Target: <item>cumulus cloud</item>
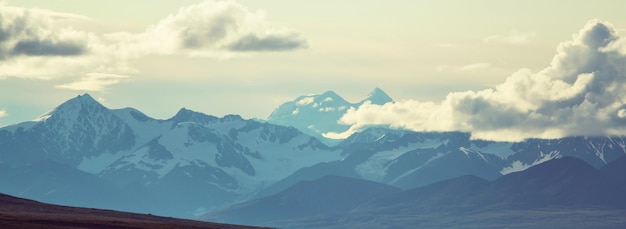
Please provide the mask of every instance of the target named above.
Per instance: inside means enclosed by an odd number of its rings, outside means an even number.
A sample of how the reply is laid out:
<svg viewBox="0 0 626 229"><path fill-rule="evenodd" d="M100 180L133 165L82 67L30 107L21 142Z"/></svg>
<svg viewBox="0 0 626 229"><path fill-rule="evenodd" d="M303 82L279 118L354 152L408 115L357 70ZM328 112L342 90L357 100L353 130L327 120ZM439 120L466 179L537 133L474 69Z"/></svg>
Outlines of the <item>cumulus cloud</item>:
<svg viewBox="0 0 626 229"><path fill-rule="evenodd" d="M462 131L471 132L474 138L504 141L518 141L527 138L555 138L582 135L626 135L626 56L623 39L618 36L612 24L598 20L591 20L571 40L563 42L557 47L557 52L549 66L536 73L523 69L509 76L506 81L496 87L478 91L451 92L442 102L422 102L411 100L382 105L365 104L358 108L350 108L339 122L352 126L346 133L327 133L327 137L342 138L371 125L387 125L419 131Z"/></svg>
<svg viewBox="0 0 626 229"><path fill-rule="evenodd" d="M495 35L489 36L483 39L483 42L488 43L494 43L515 44L523 44L527 43L531 41L535 38L536 34L537 33L533 32L522 33L514 30L509 33L510 34L504 35Z"/></svg>
<svg viewBox="0 0 626 229"><path fill-rule="evenodd" d="M0 2L0 79L11 77L38 79L66 79L72 83L58 85L55 87L74 90L101 91L137 72L130 64L130 60L150 55L184 55L194 57L216 57L221 58L235 56L239 53L279 51L288 51L307 47L306 40L298 33L287 28L269 23L262 11L252 11L232 0L206 0L202 2L182 8L140 33L119 32L104 34L98 34L60 26L59 21L64 19L87 20L85 16L56 12L39 9L30 9L8 6Z"/></svg>
<svg viewBox="0 0 626 229"><path fill-rule="evenodd" d="M30 9L8 6L0 3L0 79L11 77L38 79L84 78L88 73L97 72L116 74L132 72L132 68L128 67L125 59L120 57L116 51L114 43L109 43L96 34L78 30L70 27L62 27L57 23L62 20L87 20L87 17L71 14L54 12L40 9Z"/></svg>
<svg viewBox="0 0 626 229"><path fill-rule="evenodd" d="M125 75L120 75L100 73L88 73L86 76L81 78L76 81L72 82L66 84L56 85L57 88L61 88L82 91L104 91L106 88L108 86L119 83L123 79L129 77Z"/></svg>
<svg viewBox="0 0 626 229"><path fill-rule="evenodd" d="M265 13L261 11L252 11L240 4L232 0L218 1L206 0L200 3L181 8L178 12L167 17L140 34L127 34L122 36L130 37L136 42L130 42L138 52L158 53L166 55L180 53L195 56L231 56L237 53L248 52L287 51L308 47L306 40L298 33L289 29L271 24L265 18Z"/></svg>
<svg viewBox="0 0 626 229"><path fill-rule="evenodd" d="M85 42L69 29L65 29L54 31L51 24L55 17L58 18L60 14L50 14L49 11L31 10L5 6L0 3L0 57L3 59L12 58L19 55L36 56L68 56L79 55L86 51L86 46Z"/></svg>

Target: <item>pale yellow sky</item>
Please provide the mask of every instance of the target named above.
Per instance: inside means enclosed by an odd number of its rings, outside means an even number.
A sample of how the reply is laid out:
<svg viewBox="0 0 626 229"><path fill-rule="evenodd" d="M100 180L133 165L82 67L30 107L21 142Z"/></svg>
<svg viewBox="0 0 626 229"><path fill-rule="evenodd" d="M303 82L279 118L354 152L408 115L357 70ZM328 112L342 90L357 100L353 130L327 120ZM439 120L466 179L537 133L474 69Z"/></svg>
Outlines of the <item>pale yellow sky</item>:
<svg viewBox="0 0 626 229"><path fill-rule="evenodd" d="M619 28L626 28L626 18L622 10L626 5L623 1L508 1L496 0L474 1L410 1L406 0L386 1L335 1L241 0L236 1L253 12L264 11L266 22L277 28L288 28L301 34L307 42L308 48L284 52L256 53L225 59L176 55L148 55L129 60L127 64L135 70L129 77L109 86L105 91L72 91L54 87L73 79L65 78L42 81L36 80L0 79L0 110L6 110L7 116L0 119L0 126L23 120L29 120L77 94L88 92L113 108L133 106L156 118L168 118L181 106L219 116L235 112L249 118L255 117L264 118L281 103L301 95L333 90L353 101L359 100L375 87L380 87L397 100L412 99L423 101L437 101L443 99L449 92L481 89L497 85L522 67L536 71L548 66L559 43L568 39L590 19L599 18L607 21ZM59 23L100 35L117 32L141 33L184 6L195 4L202 1L108 0L5 0L5 5L28 8L33 7L88 16L89 20L64 21ZM46 96L45 102L35 100ZM157 107L153 100L161 101Z"/></svg>

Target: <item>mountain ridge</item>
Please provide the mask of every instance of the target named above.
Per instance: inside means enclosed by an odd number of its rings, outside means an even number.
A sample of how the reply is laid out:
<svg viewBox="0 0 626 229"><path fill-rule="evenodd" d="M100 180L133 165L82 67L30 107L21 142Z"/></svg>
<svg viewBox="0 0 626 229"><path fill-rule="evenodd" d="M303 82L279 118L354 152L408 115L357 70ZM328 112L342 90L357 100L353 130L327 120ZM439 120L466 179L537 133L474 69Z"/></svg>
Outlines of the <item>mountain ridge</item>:
<svg viewBox="0 0 626 229"><path fill-rule="evenodd" d="M190 217L239 202L278 193L301 181L314 180L330 175L364 179L406 189L421 187L454 177L471 175L490 181L511 173L524 170L557 158L571 156L582 159L595 168L599 168L625 155L625 138L618 136L596 137L575 137L559 139L529 139L523 142L496 142L471 139L470 133L456 132L418 132L377 127L358 132L332 147L294 127L244 119L237 115L213 116L182 108L169 119L154 119L133 108L110 109L105 107L87 93L70 99L37 120L0 128L0 167L11 175L21 168L47 160L67 166L66 174L50 173L48 180L60 180L73 174L88 173L110 185L102 188L130 193L139 191L145 195L137 197L141 202L155 204L144 209L158 208L164 211L159 214ZM51 196L79 196L79 190L65 189L62 182L45 185L28 195L45 200L47 192ZM295 102L311 107L317 103L316 111L340 99L308 95ZM15 182L0 189L14 195L27 192L27 186L20 186ZM24 180L41 180L31 173L21 173ZM381 89L374 89L371 97L384 97ZM48 169L53 169L55 165L42 163ZM324 96L337 95L331 91Z"/></svg>
<svg viewBox="0 0 626 229"><path fill-rule="evenodd" d="M90 173L117 187L110 187L128 192L139 189L147 192L142 201L151 202L163 206L161 214L190 217L196 212L231 203L256 190L279 180L300 168L320 162L339 159L338 151L293 128L243 119L237 115L226 115L220 118L182 108L172 118L161 120L152 118L133 108L108 109L94 99L87 93L68 100L36 120L0 129L0 163L23 165L48 160L67 165L78 171ZM24 191L5 186L0 189L18 195ZM66 174L57 174L52 180L60 179ZM182 196L177 200L170 200L167 196ZM195 191L185 192L175 186ZM87 207L97 207L104 203L98 203ZM66 190L65 197L75 190ZM55 190L53 183L50 190Z"/></svg>
<svg viewBox="0 0 626 229"><path fill-rule="evenodd" d="M260 202L267 202L262 206L269 206L280 203L283 207L293 205L297 201L281 198L285 192L292 192L303 184L299 183L280 193L267 197L254 200L208 214L204 219L219 220L230 223L243 222L255 222L261 225L289 228L338 228L347 227L370 228L390 227L399 228L439 228L443 227L464 228L492 228L561 227L586 228L592 225L604 228L618 228L626 222L620 215L626 212L626 198L623 194L626 189L626 185L612 180L607 176L580 159L572 157L565 157L548 161L523 171L510 173L491 182L472 175L462 176L434 183L423 187L390 193L370 199L365 199L351 208L325 215L311 214L304 218L298 215L286 215L280 220L260 222L256 221L246 221L248 215L254 215L254 211L247 212L247 216L240 213L256 208ZM300 189L299 195L307 195L307 190ZM584 223L578 222L580 217L584 218ZM337 197L344 196L338 193Z"/></svg>
<svg viewBox="0 0 626 229"><path fill-rule="evenodd" d="M389 102L393 102L393 99L386 94L381 88L375 88L363 99L355 103L350 103L333 91L327 91L321 94L314 94L297 97L295 100L283 103L268 116L267 121L279 125L292 126L303 132L315 137L328 144L338 144L337 140L330 139L323 136L327 132L344 132L350 127L339 123L340 118L351 108L357 108L368 101L373 104L382 105Z"/></svg>

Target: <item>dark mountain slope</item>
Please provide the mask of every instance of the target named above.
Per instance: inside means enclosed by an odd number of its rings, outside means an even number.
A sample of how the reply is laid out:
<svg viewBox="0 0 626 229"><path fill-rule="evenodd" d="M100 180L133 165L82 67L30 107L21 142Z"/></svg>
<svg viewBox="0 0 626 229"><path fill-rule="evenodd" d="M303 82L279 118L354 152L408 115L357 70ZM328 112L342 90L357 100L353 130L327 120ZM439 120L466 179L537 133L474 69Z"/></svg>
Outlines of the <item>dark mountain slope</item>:
<svg viewBox="0 0 626 229"><path fill-rule="evenodd" d="M66 165L49 160L44 160L21 166L16 166L0 163L0 184L4 184L2 188L3 192L8 194L41 201L49 203L80 207L94 207L136 212L145 212L154 208L143 198L138 198L140 194L119 189L114 185L102 179L95 175L84 172Z"/></svg>
<svg viewBox="0 0 626 229"><path fill-rule="evenodd" d="M626 156L624 156L608 164L600 170L601 172L607 176L612 178L617 181L622 183L622 184L626 185Z"/></svg>
<svg viewBox="0 0 626 229"><path fill-rule="evenodd" d="M273 221L277 221L322 215L341 213L346 212L358 205L369 200L394 193L399 193L399 189L386 185L364 180L334 176L328 176L312 181L303 181L277 194L263 198L235 205L224 209L211 213L202 218L212 221L225 222L237 222L252 225L271 225Z"/></svg>
<svg viewBox="0 0 626 229"><path fill-rule="evenodd" d="M626 190L623 185L618 184L580 159L571 157L565 157L546 162L532 167L524 171L506 175L493 182L488 189L470 200L476 205L491 206L497 209L514 209L519 208L523 209L553 207L578 208L586 208L593 207L626 209L626 198L623 194Z"/></svg>
<svg viewBox="0 0 626 229"><path fill-rule="evenodd" d="M564 157L539 164L523 171L505 175L491 182L474 176L464 176L436 183L423 187L408 190L367 201L345 213L328 216L311 216L307 218L296 218L279 222L273 226L289 228L340 228L344 227L363 228L379 228L383 227L402 228L575 228L621 228L626 222L622 215L626 213L626 188L621 183L617 182L578 158Z"/></svg>

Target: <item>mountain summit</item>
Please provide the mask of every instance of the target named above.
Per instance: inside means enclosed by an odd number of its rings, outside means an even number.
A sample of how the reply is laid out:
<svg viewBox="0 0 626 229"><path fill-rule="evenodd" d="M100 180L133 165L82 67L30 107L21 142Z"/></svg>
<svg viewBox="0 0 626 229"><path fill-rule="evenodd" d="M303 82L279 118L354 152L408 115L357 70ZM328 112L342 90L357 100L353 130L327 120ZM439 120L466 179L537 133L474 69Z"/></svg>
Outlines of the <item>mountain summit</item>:
<svg viewBox="0 0 626 229"><path fill-rule="evenodd" d="M362 100L359 104L359 105L364 103L367 101L369 101L373 104L379 105L383 105L389 102L394 102L394 100L387 94L382 90L377 87L369 93L366 99Z"/></svg>
<svg viewBox="0 0 626 229"><path fill-rule="evenodd" d="M77 116L82 110L83 112L88 111L94 111L99 112L107 109L98 102L89 94L85 93L69 100L56 107L56 108L42 115L35 119L35 121L44 121L46 120L55 114L66 115L72 112L72 116Z"/></svg>
<svg viewBox="0 0 626 229"><path fill-rule="evenodd" d="M384 91L379 88L375 88L366 98L356 103L350 103L343 98L332 91L328 91L321 94L301 96L292 101L287 102L276 108L268 118L269 123L287 126L292 126L307 134L314 136L323 141L330 144L335 143L333 140L323 137L323 134L329 132L343 132L349 129L350 126L337 123L349 108L357 108L369 100L373 104L381 105L394 101Z"/></svg>

